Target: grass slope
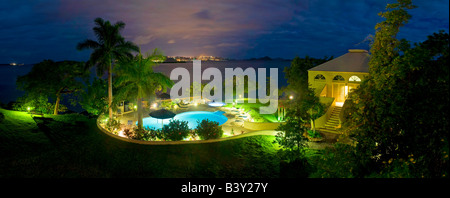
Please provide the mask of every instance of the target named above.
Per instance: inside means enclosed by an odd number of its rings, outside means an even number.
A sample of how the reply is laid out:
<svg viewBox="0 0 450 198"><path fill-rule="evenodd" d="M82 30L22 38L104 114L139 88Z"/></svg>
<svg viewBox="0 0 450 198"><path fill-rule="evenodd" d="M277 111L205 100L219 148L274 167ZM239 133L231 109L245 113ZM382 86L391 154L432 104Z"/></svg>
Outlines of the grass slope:
<svg viewBox="0 0 450 198"><path fill-rule="evenodd" d="M238 99L238 103L234 105L237 108L242 109L250 114L254 120L254 122L278 122L276 114L259 114L260 110L260 107L269 105L260 103L258 99L256 99L256 103L248 103L248 98L240 98L242 99ZM233 107L233 103L229 103L224 106L225 107Z"/></svg>
<svg viewBox="0 0 450 198"><path fill-rule="evenodd" d="M94 119L89 119L81 115L74 114L53 116L54 115L44 115L54 120L44 122L40 120L34 121L28 113L0 109L0 177L138 177L174 178L197 177L225 177L229 178L236 177L270 178L279 176L279 160L276 154L278 145L273 143L274 136L256 136L221 142L204 144L174 145L141 145L120 141L101 133L97 128Z"/></svg>

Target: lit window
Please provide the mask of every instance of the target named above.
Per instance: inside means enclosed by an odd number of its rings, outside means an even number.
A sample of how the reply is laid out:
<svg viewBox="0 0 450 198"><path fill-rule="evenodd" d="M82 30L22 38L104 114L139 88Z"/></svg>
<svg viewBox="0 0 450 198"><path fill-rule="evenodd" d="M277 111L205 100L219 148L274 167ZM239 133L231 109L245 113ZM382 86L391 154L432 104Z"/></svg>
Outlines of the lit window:
<svg viewBox="0 0 450 198"><path fill-rule="evenodd" d="M315 76L314 80L319 81L325 81L326 78L321 74L319 74Z"/></svg>
<svg viewBox="0 0 450 198"><path fill-rule="evenodd" d="M349 82L361 82L361 79L357 76L352 76L349 78Z"/></svg>
<svg viewBox="0 0 450 198"><path fill-rule="evenodd" d="M340 75L336 75L333 79L333 81L345 81L345 79Z"/></svg>

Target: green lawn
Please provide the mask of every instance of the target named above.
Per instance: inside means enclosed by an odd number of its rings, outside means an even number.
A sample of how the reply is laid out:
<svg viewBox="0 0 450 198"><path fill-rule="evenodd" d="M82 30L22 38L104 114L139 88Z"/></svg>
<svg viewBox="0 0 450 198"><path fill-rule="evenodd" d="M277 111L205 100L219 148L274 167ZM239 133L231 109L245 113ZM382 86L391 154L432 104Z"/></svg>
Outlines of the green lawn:
<svg viewBox="0 0 450 198"><path fill-rule="evenodd" d="M256 123L257 122L278 122L277 118L276 113L272 114L259 114L260 110L259 108L262 106L266 106L269 104L264 104L260 103L258 99L256 99L256 103L248 103L248 98L241 98L243 99L238 99L239 102L243 101L243 103L239 103L235 104L235 107L240 109L244 109L245 112L250 111L249 113ZM223 107L233 107L233 103L228 103Z"/></svg>
<svg viewBox="0 0 450 198"><path fill-rule="evenodd" d="M249 177L268 178L280 176L280 161L276 153L279 145L273 143L274 136L255 136L215 143L178 145L142 145L124 142L110 137L100 132L96 126L95 119L89 119L83 116L76 114L54 116L49 114L44 116L55 119L38 126L28 113L0 109L0 177L158 177L183 177L238 177L242 178Z"/></svg>

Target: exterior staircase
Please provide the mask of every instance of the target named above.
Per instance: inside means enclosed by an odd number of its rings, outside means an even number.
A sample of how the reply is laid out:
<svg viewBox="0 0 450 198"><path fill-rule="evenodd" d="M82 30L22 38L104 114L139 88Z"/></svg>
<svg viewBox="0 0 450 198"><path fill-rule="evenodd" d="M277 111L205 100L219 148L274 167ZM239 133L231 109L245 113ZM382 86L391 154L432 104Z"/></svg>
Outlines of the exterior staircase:
<svg viewBox="0 0 450 198"><path fill-rule="evenodd" d="M332 112L330 117L327 121L325 125L322 127L317 129L318 131L332 133L339 134L338 130L337 132L337 128L340 124L339 115L342 108L343 107L335 106Z"/></svg>

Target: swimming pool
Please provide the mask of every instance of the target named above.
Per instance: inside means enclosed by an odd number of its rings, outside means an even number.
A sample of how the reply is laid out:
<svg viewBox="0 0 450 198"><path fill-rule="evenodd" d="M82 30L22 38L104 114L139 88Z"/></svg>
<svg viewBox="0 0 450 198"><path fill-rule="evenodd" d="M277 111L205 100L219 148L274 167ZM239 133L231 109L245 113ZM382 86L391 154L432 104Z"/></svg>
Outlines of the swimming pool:
<svg viewBox="0 0 450 198"><path fill-rule="evenodd" d="M225 105L226 105L226 103L220 102L211 102L207 104L212 107L221 107Z"/></svg>
<svg viewBox="0 0 450 198"><path fill-rule="evenodd" d="M207 111L188 111L190 112L185 112L177 114L173 119L181 120L184 121L188 121L188 125L190 129L194 129L197 128L198 123L196 122L206 119L218 122L220 126L221 125L225 123L228 119L227 117L222 114L226 113L222 111L211 112ZM167 125L170 121L170 119L157 119L152 117L148 117L143 119L143 126L151 128L160 129L162 128L162 124Z"/></svg>

